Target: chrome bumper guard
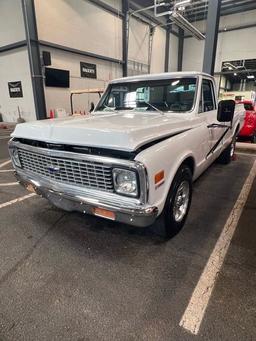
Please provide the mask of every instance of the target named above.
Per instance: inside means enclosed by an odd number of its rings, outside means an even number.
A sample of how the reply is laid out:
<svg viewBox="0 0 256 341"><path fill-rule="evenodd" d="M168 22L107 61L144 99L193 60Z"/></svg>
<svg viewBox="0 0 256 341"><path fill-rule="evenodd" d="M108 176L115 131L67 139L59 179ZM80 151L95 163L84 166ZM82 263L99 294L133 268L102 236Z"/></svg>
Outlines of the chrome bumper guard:
<svg viewBox="0 0 256 341"><path fill-rule="evenodd" d="M96 193L92 191L84 192L73 186L60 184L41 177L38 177L33 174L28 174L19 169L16 168L16 176L19 183L29 190L34 192L50 201L55 206L67 211L78 211L86 214L95 215L99 215L95 213L95 209L102 209L110 211L114 213L115 218L111 220L134 226L143 227L153 224L158 214L158 208L144 205L129 204L129 198L120 196L119 200L111 200L111 195L109 199L105 201L103 193ZM107 217L101 216L101 217L105 218Z"/></svg>

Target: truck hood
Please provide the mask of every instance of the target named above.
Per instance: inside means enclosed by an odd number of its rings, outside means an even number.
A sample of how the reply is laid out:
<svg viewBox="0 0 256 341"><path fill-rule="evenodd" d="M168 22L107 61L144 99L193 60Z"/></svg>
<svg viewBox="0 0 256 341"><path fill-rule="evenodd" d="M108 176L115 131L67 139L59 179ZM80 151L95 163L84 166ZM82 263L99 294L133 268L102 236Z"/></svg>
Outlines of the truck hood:
<svg viewBox="0 0 256 341"><path fill-rule="evenodd" d="M136 112L127 112L126 112L94 114L89 116L75 116L59 119L51 119L26 123L18 124L13 132L12 137L30 139L52 143L79 145L94 147L101 147L127 151L133 151L145 144L163 137L167 137L185 130L191 128L191 121L188 114L165 114L146 112L148 113Z"/></svg>

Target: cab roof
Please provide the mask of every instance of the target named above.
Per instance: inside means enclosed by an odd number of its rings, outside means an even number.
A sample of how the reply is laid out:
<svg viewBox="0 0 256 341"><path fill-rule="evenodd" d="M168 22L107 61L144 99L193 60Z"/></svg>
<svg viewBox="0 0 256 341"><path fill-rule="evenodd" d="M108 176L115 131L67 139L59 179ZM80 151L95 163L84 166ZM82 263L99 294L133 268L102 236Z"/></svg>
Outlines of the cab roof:
<svg viewBox="0 0 256 341"><path fill-rule="evenodd" d="M154 74L148 74L133 76L121 78L110 81L110 84L120 83L129 82L134 82L148 80L157 80L174 78L183 77L192 77L203 76L208 77L214 79L214 77L206 73L194 71L190 72L189 71L187 72L169 72Z"/></svg>

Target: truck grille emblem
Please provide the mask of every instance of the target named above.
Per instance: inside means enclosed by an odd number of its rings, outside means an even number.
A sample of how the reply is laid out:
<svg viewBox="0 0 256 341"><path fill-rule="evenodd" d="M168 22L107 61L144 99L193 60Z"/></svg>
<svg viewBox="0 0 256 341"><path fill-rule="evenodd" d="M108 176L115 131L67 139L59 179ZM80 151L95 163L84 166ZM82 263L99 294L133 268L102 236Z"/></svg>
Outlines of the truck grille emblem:
<svg viewBox="0 0 256 341"><path fill-rule="evenodd" d="M60 167L56 166L51 166L51 165L47 167L48 172L51 174L56 174L60 172Z"/></svg>

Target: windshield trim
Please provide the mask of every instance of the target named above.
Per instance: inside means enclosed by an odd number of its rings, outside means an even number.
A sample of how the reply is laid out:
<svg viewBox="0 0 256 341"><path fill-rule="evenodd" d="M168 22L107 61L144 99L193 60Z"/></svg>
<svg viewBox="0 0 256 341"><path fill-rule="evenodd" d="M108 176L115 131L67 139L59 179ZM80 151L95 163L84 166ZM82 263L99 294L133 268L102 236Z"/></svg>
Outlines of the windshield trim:
<svg viewBox="0 0 256 341"><path fill-rule="evenodd" d="M187 76L189 75L183 75L179 77L172 77L164 79L162 80L165 81L171 81L169 80L180 78L180 79L189 78L194 78L196 79L195 96L194 94L193 104L191 109L187 111L178 112L172 111L165 111L162 113L167 114L177 114L190 113L194 111L195 109L198 91L199 80L199 76L197 75ZM103 113L105 112L97 109L104 103L104 102L106 98L111 87L119 84L123 84L125 83L120 80L120 82L109 83L105 91L100 100L95 108L93 112L99 112ZM118 109L115 109L112 111L118 113ZM138 81L138 83L147 81L146 79L142 81ZM155 81L161 81L162 79L158 78L160 79L156 79ZM129 82L124 82L127 83L131 83ZM152 80L147 80L150 81ZM133 83L135 82L130 82Z"/></svg>

